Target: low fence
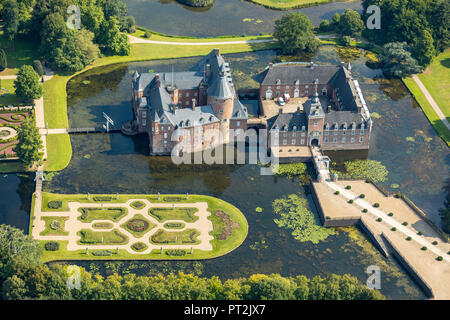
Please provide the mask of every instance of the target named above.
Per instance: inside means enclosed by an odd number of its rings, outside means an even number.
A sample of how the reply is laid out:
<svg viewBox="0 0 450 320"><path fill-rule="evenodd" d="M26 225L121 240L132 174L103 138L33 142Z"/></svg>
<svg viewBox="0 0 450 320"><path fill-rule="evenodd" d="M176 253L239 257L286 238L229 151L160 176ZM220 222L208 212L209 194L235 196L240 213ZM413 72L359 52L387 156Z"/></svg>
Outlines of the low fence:
<svg viewBox="0 0 450 320"><path fill-rule="evenodd" d="M18 105L12 106L0 105L0 111L17 111L28 110L32 110L34 109L34 105L25 104L23 105Z"/></svg>

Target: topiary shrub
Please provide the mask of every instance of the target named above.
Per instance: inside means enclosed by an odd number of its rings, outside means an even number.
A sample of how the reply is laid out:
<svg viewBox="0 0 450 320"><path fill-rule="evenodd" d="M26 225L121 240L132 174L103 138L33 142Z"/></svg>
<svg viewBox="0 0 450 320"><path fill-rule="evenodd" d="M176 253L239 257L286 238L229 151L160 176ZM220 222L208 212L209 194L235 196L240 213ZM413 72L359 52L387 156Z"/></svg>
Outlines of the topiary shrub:
<svg viewBox="0 0 450 320"><path fill-rule="evenodd" d="M326 216L326 219L329 220L332 218L330 216Z"/></svg>
<svg viewBox="0 0 450 320"><path fill-rule="evenodd" d="M375 203L373 206L373 207L377 208L381 205L379 203Z"/></svg>
<svg viewBox="0 0 450 320"><path fill-rule="evenodd" d="M432 243L433 245L437 245L439 243L437 241L433 241Z"/></svg>
<svg viewBox="0 0 450 320"><path fill-rule="evenodd" d="M108 256L112 255L112 252L108 250L94 250L96 251L92 251L92 255L97 256Z"/></svg>
<svg viewBox="0 0 450 320"><path fill-rule="evenodd" d="M341 193L339 191L334 191L336 192L333 194L338 195Z"/></svg>
<svg viewBox="0 0 450 320"><path fill-rule="evenodd" d="M382 220L382 218L380 217L376 219L378 220L376 221L381 222Z"/></svg>
<svg viewBox="0 0 450 320"><path fill-rule="evenodd" d="M50 227L52 230L56 230L60 229L61 225L60 221L56 220L53 220L52 222L51 220Z"/></svg>
<svg viewBox="0 0 450 320"><path fill-rule="evenodd" d="M171 256L182 256L186 255L186 251L182 249L169 249L165 251L165 254Z"/></svg>
<svg viewBox="0 0 450 320"><path fill-rule="evenodd" d="M424 245L421 249L421 250L426 251L427 249L426 245L425 247Z"/></svg>
<svg viewBox="0 0 450 320"><path fill-rule="evenodd" d="M51 242L46 242L44 245L45 250L50 251L55 251L59 250L60 243L59 245L59 243L54 241L49 241Z"/></svg>
<svg viewBox="0 0 450 320"><path fill-rule="evenodd" d="M94 196L93 199L95 201L111 201L112 199L112 197L110 196Z"/></svg>
<svg viewBox="0 0 450 320"><path fill-rule="evenodd" d="M368 211L369 210L365 208L361 211L364 213L367 213Z"/></svg>
<svg viewBox="0 0 450 320"><path fill-rule="evenodd" d="M412 238L409 236L405 239L408 241L411 241Z"/></svg>
<svg viewBox="0 0 450 320"><path fill-rule="evenodd" d="M420 231L419 230L418 235L423 235L423 233L424 232Z"/></svg>
<svg viewBox="0 0 450 320"><path fill-rule="evenodd" d="M402 223L402 225L407 226L408 225L408 221L407 223L406 221Z"/></svg>
<svg viewBox="0 0 450 320"><path fill-rule="evenodd" d="M136 242L138 243L134 243L131 247L133 250L138 251L142 251L146 249L147 247L147 245L146 244L141 242Z"/></svg>
<svg viewBox="0 0 450 320"><path fill-rule="evenodd" d="M387 214L389 215L387 216L391 216L395 215L391 212Z"/></svg>
<svg viewBox="0 0 450 320"><path fill-rule="evenodd" d="M349 186L348 184L345 188L345 189L350 190L351 188L350 184Z"/></svg>
<svg viewBox="0 0 450 320"><path fill-rule="evenodd" d="M62 206L62 201L49 201L47 206L49 207L47 208L54 209L60 209Z"/></svg>
<svg viewBox="0 0 450 320"><path fill-rule="evenodd" d="M352 204L354 201L355 200L352 199L348 200L348 203Z"/></svg>
<svg viewBox="0 0 450 320"><path fill-rule="evenodd" d="M32 64L33 69L34 69L39 76L43 76L44 74L44 70L42 64L40 60L34 60Z"/></svg>
<svg viewBox="0 0 450 320"><path fill-rule="evenodd" d="M441 256L439 256L435 259L438 261L442 261L443 259L443 257Z"/></svg>
<svg viewBox="0 0 450 320"><path fill-rule="evenodd" d="M152 34L150 31L146 31L144 34L144 38L148 38L147 39L151 38Z"/></svg>
<svg viewBox="0 0 450 320"><path fill-rule="evenodd" d="M396 231L396 227L392 227L391 230L392 231Z"/></svg>
<svg viewBox="0 0 450 320"><path fill-rule="evenodd" d="M365 198L365 194L360 194L359 197L361 198Z"/></svg>

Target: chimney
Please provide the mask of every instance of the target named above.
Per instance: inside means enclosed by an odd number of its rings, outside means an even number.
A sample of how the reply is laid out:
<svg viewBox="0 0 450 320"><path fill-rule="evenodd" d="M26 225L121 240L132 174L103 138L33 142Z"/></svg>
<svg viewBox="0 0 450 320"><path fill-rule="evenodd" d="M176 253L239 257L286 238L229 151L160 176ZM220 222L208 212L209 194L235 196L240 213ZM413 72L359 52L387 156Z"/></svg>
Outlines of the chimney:
<svg viewBox="0 0 450 320"><path fill-rule="evenodd" d="M215 48L214 51L215 56L219 56L219 48Z"/></svg>
<svg viewBox="0 0 450 320"><path fill-rule="evenodd" d="M273 63L271 61L269 64L269 68L270 70L273 66Z"/></svg>
<svg viewBox="0 0 450 320"><path fill-rule="evenodd" d="M172 103L176 105L178 104L179 89L177 88L175 88L172 93Z"/></svg>
<svg viewBox="0 0 450 320"><path fill-rule="evenodd" d="M208 78L210 77L211 71L211 66L210 64L206 64L205 71L205 77Z"/></svg>
<svg viewBox="0 0 450 320"><path fill-rule="evenodd" d="M194 97L192 100L192 110L195 110L196 106L196 100Z"/></svg>
<svg viewBox="0 0 450 320"><path fill-rule="evenodd" d="M156 74L155 76L155 80L157 84L158 88L162 86L161 85L159 74Z"/></svg>

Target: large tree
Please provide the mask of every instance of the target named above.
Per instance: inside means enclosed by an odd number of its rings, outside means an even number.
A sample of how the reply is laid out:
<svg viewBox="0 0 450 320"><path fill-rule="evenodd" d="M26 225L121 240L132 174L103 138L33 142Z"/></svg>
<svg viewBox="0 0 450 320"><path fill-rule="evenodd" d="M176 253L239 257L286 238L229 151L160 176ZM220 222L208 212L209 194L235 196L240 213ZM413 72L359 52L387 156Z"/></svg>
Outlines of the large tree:
<svg viewBox="0 0 450 320"><path fill-rule="evenodd" d="M102 50L105 54L112 55L128 55L131 49L130 44L128 38L125 34L121 33L119 28L117 19L113 15L109 20L105 20L102 24L100 28L100 34L97 39L98 43L103 44Z"/></svg>
<svg viewBox="0 0 450 320"><path fill-rule="evenodd" d="M13 41L15 38L18 31L19 24L20 18L19 8L18 4L16 0L8 0L4 5L2 15L4 22L3 27L4 33L8 40Z"/></svg>
<svg viewBox="0 0 450 320"><path fill-rule="evenodd" d="M275 26L273 36L277 39L284 54L294 54L298 52L313 52L319 47L319 42L316 38L314 32L314 26L306 15L300 12L292 12L282 16L282 18L275 21Z"/></svg>
<svg viewBox="0 0 450 320"><path fill-rule="evenodd" d="M7 68L7 55L5 51L1 48L0 49L0 72Z"/></svg>
<svg viewBox="0 0 450 320"><path fill-rule="evenodd" d="M39 162L42 160L43 154L40 150L41 150L43 146L39 132L39 130L36 125L34 116L32 117L28 117L22 124L18 131L18 137L19 143L13 148L22 163L27 167L31 167L35 162Z"/></svg>
<svg viewBox="0 0 450 320"><path fill-rule="evenodd" d="M340 17L338 28L340 33L343 35L352 36L356 36L361 35L361 33L364 28L364 23L361 18L358 12L354 10L346 10Z"/></svg>
<svg viewBox="0 0 450 320"><path fill-rule="evenodd" d="M28 65L23 65L18 71L16 80L14 82L15 92L16 96L25 99L29 100L38 99L42 96L42 88L39 83L39 76L33 68L32 66Z"/></svg>
<svg viewBox="0 0 450 320"><path fill-rule="evenodd" d="M398 77L400 78L411 74L418 73L422 71L422 67L418 64L417 60L413 58L410 51L410 47L404 42L395 42L393 43L389 43L384 46L384 51L380 58L380 63L383 69L383 73L388 77Z"/></svg>

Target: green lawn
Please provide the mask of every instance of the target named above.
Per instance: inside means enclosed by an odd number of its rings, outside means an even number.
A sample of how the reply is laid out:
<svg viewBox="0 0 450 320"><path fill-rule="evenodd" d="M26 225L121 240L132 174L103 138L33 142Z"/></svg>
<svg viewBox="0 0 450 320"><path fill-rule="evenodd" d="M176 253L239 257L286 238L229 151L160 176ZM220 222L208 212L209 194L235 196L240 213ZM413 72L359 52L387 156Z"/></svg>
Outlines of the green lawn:
<svg viewBox="0 0 450 320"><path fill-rule="evenodd" d="M213 224L213 230L210 234L215 238L212 241L213 251L205 251L194 249L191 255L189 250L185 256L172 256L165 254L165 249L162 256L160 250L154 250L149 254L133 254L121 249L117 255L114 249L112 256L93 256L90 252L87 256L85 250L70 251L66 251L67 241L58 241L60 244L60 248L57 252L44 251L42 258L43 262L58 260L113 260L115 259L124 260L193 260L208 259L224 255L240 246L247 236L248 230L248 224L246 219L240 210L231 204L217 198L203 195L190 195L188 200L185 199L185 195L169 195L179 199L178 203L208 202L208 210L212 213L209 218ZM68 201L77 201L87 203L95 203L93 196L106 196L104 195L91 195L89 201L86 195L82 194L65 195L63 194L53 194L45 192L42 194L43 200L43 211L52 211L47 208L48 201L62 200L62 208L58 211L63 211L68 209ZM238 223L239 227L233 230L231 235L227 239L223 240L217 239L217 235L221 234L225 225L214 214L217 210L221 210L228 214L232 221ZM162 195L159 201L157 195L130 195L120 195L118 200L115 199L115 195L111 195L113 199L110 203L123 203L130 199L145 199L155 203L169 203L163 199L168 195ZM32 204L30 227L31 230L34 213ZM46 241L41 241L43 247Z"/></svg>
<svg viewBox="0 0 450 320"><path fill-rule="evenodd" d="M5 49L7 57L8 68L0 72L0 75L9 75L16 74L18 70L22 65L27 64L31 64L35 60L40 59L39 52L39 44L26 40L20 39L16 39L13 44L4 37L3 36L3 31L0 31L0 47Z"/></svg>
<svg viewBox="0 0 450 320"><path fill-rule="evenodd" d="M198 216L193 215L199 210L196 208L153 208L149 210L149 214L160 222L163 222L169 220L182 220L186 222L194 222L198 220Z"/></svg>
<svg viewBox="0 0 450 320"><path fill-rule="evenodd" d="M169 244L176 244L180 245L191 244L197 244L201 242L197 238L201 233L195 229L188 229L183 231L177 232L176 231L172 232L167 231L163 230L159 230L153 234L150 240L152 244L160 245Z"/></svg>
<svg viewBox="0 0 450 320"><path fill-rule="evenodd" d="M450 132L444 124L439 118L435 112L431 105L425 97L422 92L418 86L411 77L406 77L402 79L404 83L422 109L426 116L429 120L438 134L444 141L450 147Z"/></svg>
<svg viewBox="0 0 450 320"><path fill-rule="evenodd" d="M418 76L427 89L433 97L436 102L447 119L450 119L450 49L447 49L446 51L438 55L424 72Z"/></svg>
<svg viewBox="0 0 450 320"><path fill-rule="evenodd" d="M325 3L331 2L334 0L247 0L249 1L263 6L268 8L281 10L285 10L297 8L308 7L314 6Z"/></svg>
<svg viewBox="0 0 450 320"><path fill-rule="evenodd" d="M69 134L51 134L46 136L47 150L47 160L44 167L46 171L59 171L65 168L69 163L71 159L72 155L72 151Z"/></svg>
<svg viewBox="0 0 450 320"><path fill-rule="evenodd" d="M16 97L15 92L14 83L15 79L0 79L0 105L6 106L11 105L22 105L26 103L26 100Z"/></svg>
<svg viewBox="0 0 450 320"><path fill-rule="evenodd" d="M119 230L115 229L111 231L93 231L89 229L83 229L78 232L81 238L78 242L79 244L102 245L120 244L122 245L128 243L129 240L127 236L121 233Z"/></svg>
<svg viewBox="0 0 450 320"><path fill-rule="evenodd" d="M96 220L110 220L115 222L119 221L122 217L126 215L128 211L126 208L104 208L106 209L98 208L92 208L86 207L88 208L80 208L79 211L80 213L87 212L86 218L83 219L81 215L77 219L85 223L89 223Z"/></svg>
<svg viewBox="0 0 450 320"><path fill-rule="evenodd" d="M68 220L68 217L61 217L55 216L57 217L49 216L48 216L40 218L45 222L45 229L39 234L42 236L63 236L68 235L68 233L65 229L65 221ZM54 221L58 221L60 225L60 227L59 228L55 230L51 228L51 223Z"/></svg>

